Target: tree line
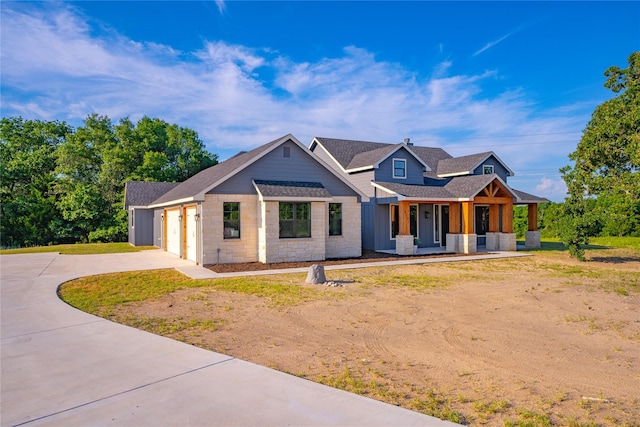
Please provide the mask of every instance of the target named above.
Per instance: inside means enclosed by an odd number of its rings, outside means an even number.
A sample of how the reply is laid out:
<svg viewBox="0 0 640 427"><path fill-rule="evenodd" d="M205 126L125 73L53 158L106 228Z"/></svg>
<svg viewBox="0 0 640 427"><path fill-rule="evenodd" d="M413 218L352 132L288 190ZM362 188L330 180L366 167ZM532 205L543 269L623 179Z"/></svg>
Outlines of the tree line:
<svg viewBox="0 0 640 427"><path fill-rule="evenodd" d="M82 242L127 241L127 213L123 208L125 181L148 181L181 182L218 162L217 155L207 152L196 131L155 118L144 117L135 123L125 117L115 124L106 116L91 114L83 121L83 125L75 128L64 122L56 121L24 120L20 117L0 119L0 242L3 247L15 247Z"/></svg>

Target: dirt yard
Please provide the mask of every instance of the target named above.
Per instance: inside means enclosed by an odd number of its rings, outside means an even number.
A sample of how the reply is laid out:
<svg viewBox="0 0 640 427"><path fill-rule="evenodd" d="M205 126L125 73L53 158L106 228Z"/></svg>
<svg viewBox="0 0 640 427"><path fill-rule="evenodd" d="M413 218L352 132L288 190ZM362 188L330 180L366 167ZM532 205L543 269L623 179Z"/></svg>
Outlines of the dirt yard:
<svg viewBox="0 0 640 427"><path fill-rule="evenodd" d="M281 282L303 287L322 288L321 297L296 305L273 306L267 298L206 288L181 290L157 299L118 308L116 318L161 318L173 323L193 319L215 319L215 330L185 328L166 332L168 336L299 376L469 425L639 425L640 413L640 253L600 251L588 254L593 259L586 264L569 259L566 253L540 252L531 257L475 262L471 261L351 270L327 271L327 279L341 283L340 287L304 284L305 274L277 276Z"/></svg>

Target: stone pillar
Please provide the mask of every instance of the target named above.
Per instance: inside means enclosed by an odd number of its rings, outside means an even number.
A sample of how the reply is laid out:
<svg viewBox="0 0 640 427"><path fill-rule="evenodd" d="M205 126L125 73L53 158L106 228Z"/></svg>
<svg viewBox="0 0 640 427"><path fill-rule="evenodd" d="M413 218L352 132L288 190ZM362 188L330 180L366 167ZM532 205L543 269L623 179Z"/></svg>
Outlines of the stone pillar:
<svg viewBox="0 0 640 427"><path fill-rule="evenodd" d="M525 247L528 248L539 248L541 247L541 243L540 232L538 231L527 231L526 234L525 243Z"/></svg>
<svg viewBox="0 0 640 427"><path fill-rule="evenodd" d="M477 234L461 234L460 237L459 249L459 253L477 253Z"/></svg>
<svg viewBox="0 0 640 427"><path fill-rule="evenodd" d="M413 255L414 251L413 249L414 243L414 237L410 234L404 235L396 235L396 253L399 255Z"/></svg>
<svg viewBox="0 0 640 427"><path fill-rule="evenodd" d="M501 233L497 232L487 232L486 235L486 249L490 251L500 250L500 237Z"/></svg>
<svg viewBox="0 0 640 427"><path fill-rule="evenodd" d="M503 251L515 251L517 250L516 243L516 234L514 233L501 233L500 236L500 250Z"/></svg>
<svg viewBox="0 0 640 427"><path fill-rule="evenodd" d="M446 236L446 248L447 252L459 253L459 234L455 234L447 233Z"/></svg>

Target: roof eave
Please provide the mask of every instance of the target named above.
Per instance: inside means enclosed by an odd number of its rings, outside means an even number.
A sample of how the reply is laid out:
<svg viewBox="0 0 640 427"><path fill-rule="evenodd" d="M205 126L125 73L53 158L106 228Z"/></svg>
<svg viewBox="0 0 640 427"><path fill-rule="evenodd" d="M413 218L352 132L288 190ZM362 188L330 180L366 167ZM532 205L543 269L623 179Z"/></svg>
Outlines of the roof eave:
<svg viewBox="0 0 640 427"><path fill-rule="evenodd" d="M147 207L150 208L156 208L165 207L169 206L182 204L184 203L201 201L202 200L197 200L195 196L191 196L193 197L190 197L164 202L159 203L155 204L151 204Z"/></svg>

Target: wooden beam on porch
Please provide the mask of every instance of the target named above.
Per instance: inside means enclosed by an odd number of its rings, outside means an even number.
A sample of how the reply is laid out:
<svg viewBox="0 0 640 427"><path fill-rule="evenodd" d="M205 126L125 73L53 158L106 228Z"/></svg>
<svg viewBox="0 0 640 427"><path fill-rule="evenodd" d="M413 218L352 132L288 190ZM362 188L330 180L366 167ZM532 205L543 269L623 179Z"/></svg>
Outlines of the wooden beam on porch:
<svg viewBox="0 0 640 427"><path fill-rule="evenodd" d="M513 203L513 199L509 197L494 197L478 196L474 198L474 202L477 204L503 204Z"/></svg>
<svg viewBox="0 0 640 427"><path fill-rule="evenodd" d="M500 231L500 218L499 209L500 205L496 204L491 204L489 207L489 233L496 233Z"/></svg>
<svg viewBox="0 0 640 427"><path fill-rule="evenodd" d="M399 235L411 235L410 228L410 202L406 201L400 201L399 206Z"/></svg>
<svg viewBox="0 0 640 427"><path fill-rule="evenodd" d="M511 202L503 206L502 223L502 233L513 233L513 203Z"/></svg>
<svg viewBox="0 0 640 427"><path fill-rule="evenodd" d="M473 202L462 202L462 234L472 234L474 229L473 224L473 218L474 214L473 209Z"/></svg>
<svg viewBox="0 0 640 427"><path fill-rule="evenodd" d="M538 205L535 203L531 203L533 204L528 204L528 231L537 231L538 229L537 223L538 221L537 216L538 208L537 210Z"/></svg>
<svg viewBox="0 0 640 427"><path fill-rule="evenodd" d="M450 203L449 206L449 231L448 229L449 234L460 234L460 215L461 207L460 203Z"/></svg>

